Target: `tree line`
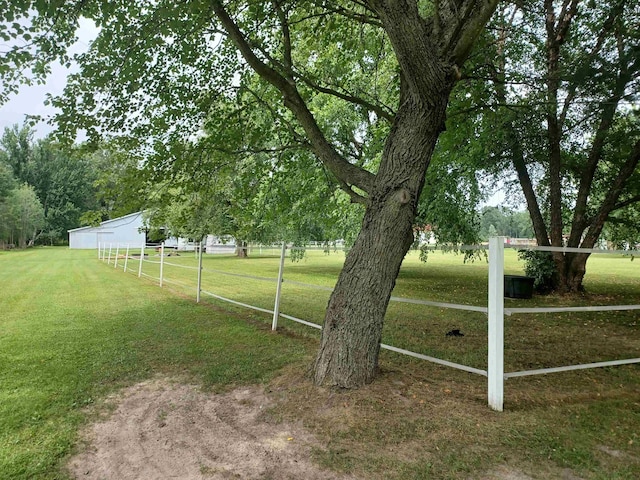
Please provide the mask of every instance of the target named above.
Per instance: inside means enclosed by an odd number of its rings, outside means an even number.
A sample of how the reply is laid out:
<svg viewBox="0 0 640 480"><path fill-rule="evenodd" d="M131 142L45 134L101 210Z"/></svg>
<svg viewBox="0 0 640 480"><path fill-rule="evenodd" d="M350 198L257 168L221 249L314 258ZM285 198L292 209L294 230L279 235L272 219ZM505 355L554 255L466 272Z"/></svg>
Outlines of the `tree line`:
<svg viewBox="0 0 640 480"><path fill-rule="evenodd" d="M91 166L84 157L60 149L49 139L34 141L33 132L29 127L16 127L6 128L0 139L0 243L10 246L24 247L38 243L55 244L63 242L66 238L66 230L77 227L82 213L95 205L95 196L92 188L93 174Z"/></svg>
<svg viewBox="0 0 640 480"><path fill-rule="evenodd" d="M88 149L85 145L70 146L61 144L50 136L43 139L34 139L34 131L29 125L15 126L5 128L0 140L0 248L25 247L35 245L55 245L68 243L67 231L85 225L96 224L111 217L133 212L143 203L128 193L127 180L134 178L126 173L125 164L111 148Z"/></svg>

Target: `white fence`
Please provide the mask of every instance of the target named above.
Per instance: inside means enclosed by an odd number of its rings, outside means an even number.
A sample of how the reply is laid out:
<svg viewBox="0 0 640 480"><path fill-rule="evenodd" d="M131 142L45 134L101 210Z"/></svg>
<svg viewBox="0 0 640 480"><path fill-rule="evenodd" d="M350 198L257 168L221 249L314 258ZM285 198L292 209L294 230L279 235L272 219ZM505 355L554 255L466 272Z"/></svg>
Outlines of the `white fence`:
<svg viewBox="0 0 640 480"><path fill-rule="evenodd" d="M284 243L280 250L280 260L277 278L253 276L204 268L202 264L202 243L195 251L198 261L197 267L168 262L164 245L144 245L134 248L129 245L102 244L98 246L98 258L115 268L121 267L125 272L137 273L138 277L145 277L158 282L161 288L165 282L190 289L195 286L164 277L164 265L197 271L196 301L200 302L201 294L236 305L272 315L272 329L276 331L280 317L317 329L322 329L321 325L280 312L283 283L331 292L332 288L284 279L284 264L287 247ZM485 370L425 355L382 343L381 348L445 366L484 376L488 378L488 404L493 410L502 411L504 403L504 383L508 378L601 367L640 363L640 358L634 358L513 372L504 372L504 315L567 312L640 310L640 305L615 305L568 307L504 308L504 253L505 245L503 237L494 237L489 240L488 306L465 305L397 297L391 297L391 301L484 313L488 315L488 366ZM277 283L273 310L237 301L202 289L202 272L208 272L230 276ZM637 254L639 252L565 248L561 247L507 246L516 249L592 253ZM159 276L155 277L143 271L143 263L159 265ZM158 250L158 261L145 258L145 251L148 247ZM140 255L137 272L128 267L129 260ZM466 249L486 249L482 246L470 246Z"/></svg>

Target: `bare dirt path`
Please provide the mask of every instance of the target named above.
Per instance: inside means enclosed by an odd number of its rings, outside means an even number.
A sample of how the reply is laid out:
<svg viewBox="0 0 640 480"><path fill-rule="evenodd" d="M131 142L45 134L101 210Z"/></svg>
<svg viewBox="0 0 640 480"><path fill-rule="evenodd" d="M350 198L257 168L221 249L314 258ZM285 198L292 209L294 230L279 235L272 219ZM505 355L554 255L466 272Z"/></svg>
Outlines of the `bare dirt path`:
<svg viewBox="0 0 640 480"><path fill-rule="evenodd" d="M165 379L155 379L128 388L116 398L110 399L118 406L107 418L88 427L83 436L86 444L80 453L69 460L68 467L75 479L97 480L212 479L352 479L321 469L310 460L310 451L318 442L299 425L267 423L260 414L269 406L269 400L258 387L244 387L225 394L202 393L196 386L173 383Z"/></svg>
<svg viewBox="0 0 640 480"><path fill-rule="evenodd" d="M199 387L164 378L157 378L130 387L107 399L107 405L112 406L97 422L87 426L82 435L82 441L78 454L70 458L67 467L72 477L78 480L227 480L231 479L258 480L356 480L354 476L341 475L321 468L312 462L310 453L313 448L324 448L316 438L299 423L273 422L274 414L267 411L276 406L259 386L244 387L222 394L202 392ZM474 472L467 480L535 480L539 478L565 480L582 480L567 469L532 477L507 465L499 465L487 472ZM346 421L341 408L337 406L336 422ZM305 407L303 399L298 398L300 408L314 408L313 402ZM382 470L375 478L386 478Z"/></svg>

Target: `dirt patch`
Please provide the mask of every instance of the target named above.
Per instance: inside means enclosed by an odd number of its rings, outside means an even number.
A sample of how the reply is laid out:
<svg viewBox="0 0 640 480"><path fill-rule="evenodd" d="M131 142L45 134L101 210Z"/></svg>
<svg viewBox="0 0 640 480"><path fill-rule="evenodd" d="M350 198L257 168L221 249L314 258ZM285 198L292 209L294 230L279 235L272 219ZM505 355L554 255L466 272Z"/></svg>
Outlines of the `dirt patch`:
<svg viewBox="0 0 640 480"><path fill-rule="evenodd" d="M86 445L82 452L70 459L68 467L72 476L77 479L123 480L144 479L286 479L343 479L352 478L321 469L309 459L311 448L318 447L318 441L300 425L288 423L269 423L262 414L270 405L270 401L258 386L242 388L223 394L202 393L196 386L172 383L162 378L139 384L127 389L117 398L112 399L117 405L115 411L106 419L91 426L84 434Z"/></svg>

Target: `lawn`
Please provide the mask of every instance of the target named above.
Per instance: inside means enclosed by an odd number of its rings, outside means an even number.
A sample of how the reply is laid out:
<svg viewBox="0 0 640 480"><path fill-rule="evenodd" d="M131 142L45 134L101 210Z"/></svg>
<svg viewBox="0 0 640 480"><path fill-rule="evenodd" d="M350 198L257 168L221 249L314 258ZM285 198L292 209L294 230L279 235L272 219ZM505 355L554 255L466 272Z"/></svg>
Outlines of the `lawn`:
<svg viewBox="0 0 640 480"><path fill-rule="evenodd" d="M638 357L640 348L637 323L639 311L614 312L526 314L508 316L505 320L505 372ZM486 314L404 303L392 302L388 310L382 342L401 348L483 369L487 363ZM481 306L487 306L488 270L485 258L465 262L463 256L438 251L430 253L427 264L420 261L416 252L411 252L405 260L393 296L448 303ZM234 300L273 310L279 262L278 251L257 253L244 261L231 256L204 256L202 289ZM505 300L505 307L640 304L640 270L638 263L625 256L595 255L590 260L585 285L589 295L536 297L531 300ZM344 260L344 253L338 251L328 255L318 251L310 251L301 262L286 261L280 312L321 325L330 291L299 286L293 281L327 288L334 285ZM197 266L194 254L166 257L163 274L169 286L194 297L196 286L196 271L180 268L174 265ZM522 274L523 266L514 250L507 249L505 255L505 274ZM143 272L158 278L160 260L156 252L149 252L148 261L143 263ZM279 324L298 333L318 337L315 330L280 319ZM445 333L457 328L465 334L464 338L445 338ZM262 277L258 280L223 274L224 272ZM136 260L127 265L135 274L138 270L138 264ZM266 325L271 321L267 315L258 315Z"/></svg>
<svg viewBox="0 0 640 480"><path fill-rule="evenodd" d="M136 278L108 268L97 260L93 253L46 248L0 256L0 420L0 479L66 478L59 470L61 460L70 452L77 437L78 427L88 419L85 407L93 404L118 388L158 374L195 376L206 385L230 387L237 383L267 382L283 365L309 354L310 340L273 335L241 316L199 307L192 301L172 295Z"/></svg>
<svg viewBox="0 0 640 480"><path fill-rule="evenodd" d="M77 440L78 428L92 418L106 394L157 374L190 378L217 391L248 383L262 383L279 399L279 407L271 413L273 420L299 419L327 445L314 454L319 463L366 478L478 478L497 467L508 466L536 478L561 478L567 468L583 479L640 478L640 370L637 365L508 380L505 386L505 413L493 413L486 406L486 379L383 351L379 381L354 393L313 388L303 375L317 345L318 331L281 319L281 335L270 334L270 316L227 305L203 296L203 305L195 305L195 270L164 264L165 288L160 290L151 278L137 279L138 260L128 259L129 275L110 265L98 261L95 253L46 248L0 255L0 305L0 478L65 478L60 466ZM640 356L640 336L637 311L506 317L506 371ZM383 341L399 347L486 369L486 318L483 314L397 303L390 306ZM401 272L394 296L486 306L488 269L484 260L464 263L461 256L433 252L425 265L410 253ZM227 272L274 278L279 266L275 250L243 260L218 255L204 258L203 289L264 308L272 308L276 282L222 275ZM546 297L512 302L508 305L544 305L640 303L640 276L637 263L625 257L595 257L588 262L587 297ZM328 287L334 284L345 254L311 252L303 261L285 263L285 279ZM281 311L320 324L329 293L285 282ZM166 259L175 265L196 266L195 256L187 254ZM508 251L506 273L520 273L522 268L512 251ZM144 262L143 273L157 278L160 264ZM451 328L461 328L465 337L444 337ZM155 252L147 251L149 260L158 261Z"/></svg>

